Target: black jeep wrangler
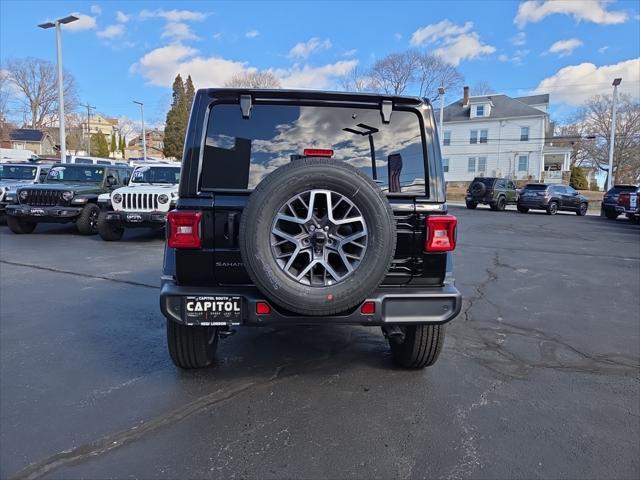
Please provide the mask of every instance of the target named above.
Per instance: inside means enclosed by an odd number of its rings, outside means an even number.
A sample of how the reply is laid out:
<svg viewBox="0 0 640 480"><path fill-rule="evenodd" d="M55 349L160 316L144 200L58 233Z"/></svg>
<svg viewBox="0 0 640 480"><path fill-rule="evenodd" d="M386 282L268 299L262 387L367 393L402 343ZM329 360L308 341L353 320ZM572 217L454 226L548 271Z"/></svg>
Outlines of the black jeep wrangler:
<svg viewBox="0 0 640 480"><path fill-rule="evenodd" d="M115 165L111 166L76 164L58 164L50 169L44 183L19 188L11 196L10 203L6 208L8 226L15 234L28 234L33 232L38 223L62 223L75 222L78 232L84 235L96 234L100 209L97 203L99 195L127 184L132 169L126 165Z"/></svg>
<svg viewBox="0 0 640 480"><path fill-rule="evenodd" d="M167 322L168 347L173 362L180 368L201 368L212 363L219 336L227 335L234 326L314 324L352 324L381 327L391 346L394 361L405 368L422 368L435 363L444 342L444 324L454 318L461 310L461 297L452 278L452 254L456 241L456 218L447 214L443 173L431 105L424 99L394 96L281 90L214 89L197 91L187 131L176 210L169 212L160 305Z"/></svg>
<svg viewBox="0 0 640 480"><path fill-rule="evenodd" d="M517 204L518 198L518 192L514 183L508 179L492 177L476 177L470 184L466 192L465 199L466 205L468 209L475 209L478 204L490 205L491 210L498 211L503 211L508 204Z"/></svg>

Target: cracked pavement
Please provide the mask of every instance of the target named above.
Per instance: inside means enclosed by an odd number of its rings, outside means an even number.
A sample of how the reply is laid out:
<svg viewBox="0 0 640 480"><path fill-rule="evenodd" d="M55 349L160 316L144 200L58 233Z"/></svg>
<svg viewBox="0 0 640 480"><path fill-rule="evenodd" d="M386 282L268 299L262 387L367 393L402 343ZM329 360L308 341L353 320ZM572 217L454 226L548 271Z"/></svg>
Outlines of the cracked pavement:
<svg viewBox="0 0 640 480"><path fill-rule="evenodd" d="M123 242L110 243L73 234L73 226L40 226L32 236L17 236L0 226L0 478L443 478L639 478L640 470L640 229L622 220L612 222L596 217L475 211L452 207L459 220L458 248L455 254L455 277L465 299L462 314L448 325L445 347L436 365L421 372L403 371L392 367L388 346L379 330L350 326L246 329L220 342L216 367L201 372L180 372L173 367L165 350L164 321L158 310L158 287L162 256L162 239L146 232L127 233Z"/></svg>

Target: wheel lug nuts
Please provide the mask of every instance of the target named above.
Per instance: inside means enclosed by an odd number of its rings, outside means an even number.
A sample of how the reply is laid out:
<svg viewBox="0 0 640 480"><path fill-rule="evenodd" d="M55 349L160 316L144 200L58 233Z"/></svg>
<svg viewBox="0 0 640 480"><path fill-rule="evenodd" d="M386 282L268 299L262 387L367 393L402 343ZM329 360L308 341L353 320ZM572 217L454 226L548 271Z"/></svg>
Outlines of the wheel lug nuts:
<svg viewBox="0 0 640 480"><path fill-rule="evenodd" d="M311 225L313 226L310 226L310 231L315 231L315 226Z"/></svg>
<svg viewBox="0 0 640 480"><path fill-rule="evenodd" d="M329 229L329 226L325 226L324 229L326 231L330 230Z"/></svg>

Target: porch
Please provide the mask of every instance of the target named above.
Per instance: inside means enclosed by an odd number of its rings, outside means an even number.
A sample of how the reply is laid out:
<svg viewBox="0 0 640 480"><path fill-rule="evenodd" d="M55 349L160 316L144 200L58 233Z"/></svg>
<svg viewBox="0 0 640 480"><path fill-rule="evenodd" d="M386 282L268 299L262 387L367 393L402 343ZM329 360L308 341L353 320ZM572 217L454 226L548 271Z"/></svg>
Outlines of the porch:
<svg viewBox="0 0 640 480"><path fill-rule="evenodd" d="M548 184L556 183L559 184L568 184L570 177L570 167L571 147L558 147L545 145L543 152L543 162L541 176L541 181Z"/></svg>

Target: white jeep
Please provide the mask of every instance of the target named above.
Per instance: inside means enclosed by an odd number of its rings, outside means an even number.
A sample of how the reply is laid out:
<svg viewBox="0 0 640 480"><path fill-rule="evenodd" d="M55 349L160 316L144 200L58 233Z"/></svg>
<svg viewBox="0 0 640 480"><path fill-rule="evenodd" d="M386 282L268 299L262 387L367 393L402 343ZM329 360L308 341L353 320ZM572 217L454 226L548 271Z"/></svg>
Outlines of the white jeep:
<svg viewBox="0 0 640 480"><path fill-rule="evenodd" d="M164 228L167 214L175 205L178 195L178 186L180 175L180 166L168 164L149 164L135 167L127 186L119 188L110 193L102 194L98 200L101 207L101 211L98 222L98 233L104 241L116 241L122 238L125 228L139 228L143 227L155 229Z"/></svg>

